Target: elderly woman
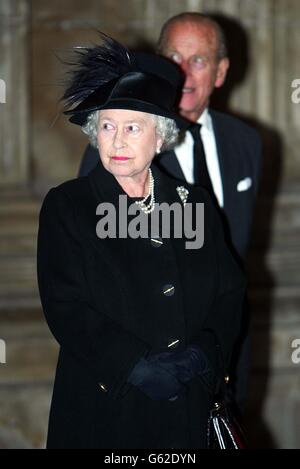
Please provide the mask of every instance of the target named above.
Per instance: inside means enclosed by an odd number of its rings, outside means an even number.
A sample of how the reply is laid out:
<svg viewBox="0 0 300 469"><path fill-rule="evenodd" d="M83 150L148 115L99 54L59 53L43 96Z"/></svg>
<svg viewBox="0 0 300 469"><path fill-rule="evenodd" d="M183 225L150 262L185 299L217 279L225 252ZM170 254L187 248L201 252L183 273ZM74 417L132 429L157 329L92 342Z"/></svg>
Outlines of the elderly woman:
<svg viewBox="0 0 300 469"><path fill-rule="evenodd" d="M60 347L48 432L48 448L207 448L207 421L213 396L223 376L224 367L228 364L239 328L244 288L244 279L225 245L220 221L206 192L200 188L184 186L162 174L153 164L155 154L173 143L182 123L173 110L180 85L180 73L176 66L157 56L135 56L112 39L104 38L102 45L79 50L78 66L73 73L71 83L65 95L72 122L81 125L99 151L99 163L89 176L70 181L50 190L41 208L38 247L38 279L43 309L50 328ZM176 202L182 210L204 203L204 242L201 248L187 248L185 232L180 236L176 235L175 216L164 219L164 211L158 226L159 235L138 236L138 232L124 230L124 218L130 224L136 211L149 221L162 204L168 207ZM109 207L114 207L115 215L108 216ZM162 232L161 227L167 223L170 229Z"/></svg>

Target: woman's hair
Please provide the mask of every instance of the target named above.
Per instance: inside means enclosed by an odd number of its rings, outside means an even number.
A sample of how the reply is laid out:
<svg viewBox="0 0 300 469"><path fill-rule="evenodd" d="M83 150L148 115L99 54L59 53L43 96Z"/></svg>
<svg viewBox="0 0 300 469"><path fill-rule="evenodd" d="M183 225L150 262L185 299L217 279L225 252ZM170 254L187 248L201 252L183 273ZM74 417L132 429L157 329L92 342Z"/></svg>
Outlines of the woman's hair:
<svg viewBox="0 0 300 469"><path fill-rule="evenodd" d="M148 114L153 118L156 126L156 133L161 137L163 141L162 150L168 150L173 147L176 143L178 138L179 130L174 120L169 118L152 114ZM81 128L84 133L88 135L91 145L96 148L98 147L97 138L98 127L99 117L99 111L95 111L88 115L87 121Z"/></svg>

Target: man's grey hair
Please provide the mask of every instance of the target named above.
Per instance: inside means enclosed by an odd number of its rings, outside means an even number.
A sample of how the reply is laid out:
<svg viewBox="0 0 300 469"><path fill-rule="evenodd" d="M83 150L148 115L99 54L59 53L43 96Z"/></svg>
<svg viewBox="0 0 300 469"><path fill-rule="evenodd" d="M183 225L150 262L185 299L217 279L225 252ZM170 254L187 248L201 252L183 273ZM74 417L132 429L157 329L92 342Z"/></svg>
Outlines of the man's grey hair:
<svg viewBox="0 0 300 469"><path fill-rule="evenodd" d="M167 34L169 29L173 24L178 23L191 22L197 24L202 25L206 24L211 26L215 32L217 39L217 56L216 58L218 62L224 58L228 57L228 52L226 40L223 30L217 21L216 21L208 15L195 12L184 12L172 17L164 23L162 27L159 39L157 45L157 52L163 55L165 49L167 44Z"/></svg>
<svg viewBox="0 0 300 469"><path fill-rule="evenodd" d="M175 121L172 119L152 114L149 114L154 121L157 135L162 138L163 141L162 150L168 150L172 148L177 143L179 131ZM91 145L96 148L98 147L97 137L99 121L99 115L100 111L95 111L88 115L87 121L81 128L84 133L88 135Z"/></svg>

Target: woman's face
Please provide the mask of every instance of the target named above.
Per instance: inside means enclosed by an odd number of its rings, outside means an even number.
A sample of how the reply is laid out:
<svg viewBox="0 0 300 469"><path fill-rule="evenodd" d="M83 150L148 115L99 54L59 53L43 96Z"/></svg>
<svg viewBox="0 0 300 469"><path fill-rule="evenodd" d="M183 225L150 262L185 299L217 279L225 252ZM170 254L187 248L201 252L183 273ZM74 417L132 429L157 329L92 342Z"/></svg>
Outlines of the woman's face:
<svg viewBox="0 0 300 469"><path fill-rule="evenodd" d="M100 157L104 168L110 172L116 177L133 177L138 176L147 171L153 159L155 154L160 148L162 144L162 139L156 133L155 122L152 116L149 114L137 111L117 109L100 110L99 118L97 138Z"/></svg>

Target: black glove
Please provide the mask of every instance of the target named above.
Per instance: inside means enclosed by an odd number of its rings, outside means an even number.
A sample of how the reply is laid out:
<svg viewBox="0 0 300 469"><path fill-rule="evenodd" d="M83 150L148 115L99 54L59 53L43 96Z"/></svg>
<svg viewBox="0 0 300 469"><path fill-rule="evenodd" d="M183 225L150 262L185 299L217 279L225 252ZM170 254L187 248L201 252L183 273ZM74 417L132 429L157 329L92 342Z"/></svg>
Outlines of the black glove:
<svg viewBox="0 0 300 469"><path fill-rule="evenodd" d="M205 355L199 347L195 345L191 345L182 351L177 351L165 352L154 355L149 358L152 362L157 363L167 371L178 379L181 383L185 384L197 376L209 374L209 366Z"/></svg>
<svg viewBox="0 0 300 469"><path fill-rule="evenodd" d="M179 394L184 392L184 386L180 383L175 374L171 373L166 367L161 366L157 359L152 359L156 356L154 355L148 359L141 358L135 366L128 379L128 382L136 386L150 398L154 400L175 400Z"/></svg>
<svg viewBox="0 0 300 469"><path fill-rule="evenodd" d="M178 351L164 352L152 355L146 359L142 358L137 364L128 379L130 383L138 387L149 397L154 400L161 400L166 399L173 400L179 395L184 393L185 389L184 385L198 375L205 379L210 375L209 365L205 355L197 345L191 345L182 351Z"/></svg>

